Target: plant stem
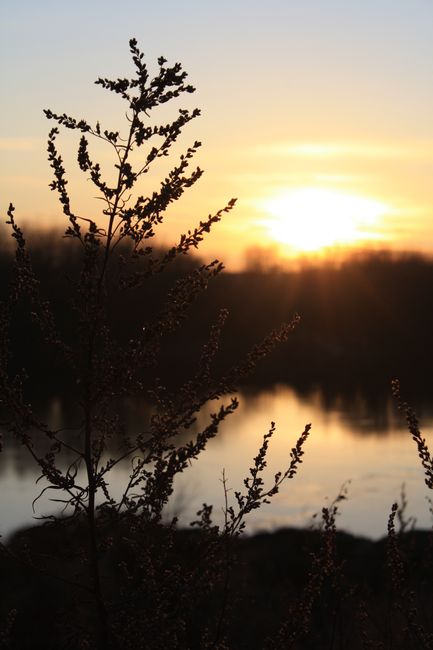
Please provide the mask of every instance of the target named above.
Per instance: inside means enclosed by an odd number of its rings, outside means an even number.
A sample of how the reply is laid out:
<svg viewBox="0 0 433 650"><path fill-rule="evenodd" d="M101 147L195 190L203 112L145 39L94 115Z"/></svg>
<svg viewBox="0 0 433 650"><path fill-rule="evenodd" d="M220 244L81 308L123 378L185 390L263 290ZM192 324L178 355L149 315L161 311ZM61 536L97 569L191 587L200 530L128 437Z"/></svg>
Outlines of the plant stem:
<svg viewBox="0 0 433 650"><path fill-rule="evenodd" d="M91 416L91 409L88 403L86 409L85 438L85 457L88 485L88 503L86 512L87 516L89 539L89 556L91 577L93 588L93 593L97 609L98 617L98 647L102 650L109 648L109 639L108 620L107 613L103 598L102 592L98 558L95 513L95 499L96 495L95 474L93 466L91 450L92 431Z"/></svg>

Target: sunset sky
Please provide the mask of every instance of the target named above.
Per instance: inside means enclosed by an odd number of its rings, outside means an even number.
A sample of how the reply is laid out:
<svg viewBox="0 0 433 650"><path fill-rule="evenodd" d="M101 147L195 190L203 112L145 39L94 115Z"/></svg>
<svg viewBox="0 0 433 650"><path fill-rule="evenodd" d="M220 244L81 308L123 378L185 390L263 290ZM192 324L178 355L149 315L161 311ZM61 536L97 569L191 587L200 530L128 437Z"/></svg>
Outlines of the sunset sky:
<svg viewBox="0 0 433 650"><path fill-rule="evenodd" d="M214 231L202 249L204 254L221 256L232 269L244 264L244 250L261 244L288 256L348 246L388 247L433 252L433 2L429 0L248 0L209 2L196 0L149 2L145 0L52 2L18 0L0 7L2 105L0 127L0 190L2 214L12 200L19 220L36 225L62 224L60 205L47 186L51 178L46 156L46 136L50 126L42 112L43 107L100 122L112 130L124 124L123 103L92 84L98 76L127 76L133 70L129 60L128 39L135 36L152 69L159 55L181 62L197 92L178 105L202 108L202 116L187 127L174 156L198 138L203 144L196 161L206 171L202 179L169 213L162 237L172 244L182 230L221 207L232 197L238 197L238 206ZM101 209L88 184L75 171L74 134L61 135L75 210L92 218ZM108 170L111 158L99 145L94 150ZM154 173L152 186L141 188L143 193L152 191L160 178Z"/></svg>

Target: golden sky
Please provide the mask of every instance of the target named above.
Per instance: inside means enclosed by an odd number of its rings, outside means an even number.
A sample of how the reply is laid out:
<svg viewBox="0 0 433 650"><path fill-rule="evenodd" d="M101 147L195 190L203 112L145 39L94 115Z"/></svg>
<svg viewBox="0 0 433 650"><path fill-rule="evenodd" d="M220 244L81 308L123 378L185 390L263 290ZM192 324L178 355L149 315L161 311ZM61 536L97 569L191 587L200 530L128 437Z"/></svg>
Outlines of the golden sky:
<svg viewBox="0 0 433 650"><path fill-rule="evenodd" d="M185 104L202 108L203 116L188 126L172 160L197 138L204 143L196 162L206 170L202 180L169 212L161 237L172 244L182 230L223 206L231 197L238 197L237 208L217 225L202 249L203 254L222 257L231 269L243 265L244 250L258 245L273 248L285 257L334 247L364 246L433 251L433 3L427 0L293 0L200 2L196 1L153 3L126 0L121 6L111 1L60 3L45 0L4 4L0 10L2 102L0 128L0 206L4 214L10 200L16 205L17 218L33 225L62 224L61 210L49 190L50 171L46 158L46 134L51 126L41 113L44 107L101 122L111 129L124 125L122 104L91 83L99 76L126 76L131 70L127 39L136 36L150 66L161 53L171 62L181 61L197 91ZM101 208L76 168L73 133L61 137L76 211L94 217ZM111 162L107 152L97 145L95 152L109 175ZM162 168L147 180L157 186Z"/></svg>

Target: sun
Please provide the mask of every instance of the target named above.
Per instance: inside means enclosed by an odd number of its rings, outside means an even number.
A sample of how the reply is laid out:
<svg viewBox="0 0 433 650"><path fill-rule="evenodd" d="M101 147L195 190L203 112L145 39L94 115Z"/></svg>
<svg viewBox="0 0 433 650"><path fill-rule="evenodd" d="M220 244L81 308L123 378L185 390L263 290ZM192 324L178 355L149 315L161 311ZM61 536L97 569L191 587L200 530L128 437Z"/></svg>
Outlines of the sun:
<svg viewBox="0 0 433 650"><path fill-rule="evenodd" d="M380 219L389 211L389 207L378 201L368 198L320 188L302 188L287 192L264 203L264 208L270 216L261 222L268 231L270 238L299 252L314 252L329 247L340 245L351 245L382 237L378 229Z"/></svg>

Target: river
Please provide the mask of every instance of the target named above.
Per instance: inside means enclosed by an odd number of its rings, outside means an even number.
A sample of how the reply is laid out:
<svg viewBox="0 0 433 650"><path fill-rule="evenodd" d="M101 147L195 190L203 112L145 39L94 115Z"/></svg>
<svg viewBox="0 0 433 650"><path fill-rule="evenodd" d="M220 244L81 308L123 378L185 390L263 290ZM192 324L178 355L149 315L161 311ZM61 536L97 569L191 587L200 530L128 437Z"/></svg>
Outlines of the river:
<svg viewBox="0 0 433 650"><path fill-rule="evenodd" d="M285 469L290 461L290 452L306 423L312 423L311 434L305 445L305 455L295 478L285 483L269 505L265 505L247 517L247 532L291 526L302 527L311 525L318 519L313 516L335 498L344 483L347 489L347 499L339 504L338 528L355 534L378 538L386 534L387 520L393 502L401 499L402 484L408 502L406 516L416 517L416 527L431 527L432 519L427 499L429 493L414 443L390 396L384 397L379 408L373 408L361 393L352 395L349 399L337 394L330 399L319 389L302 394L290 386L278 385L271 388L240 392L240 408L223 424L217 437L209 442L208 448L176 481L174 495L165 517L178 516L182 525L187 525L204 502L214 505L215 522L221 522L224 499L222 475L224 469L230 500L235 490L242 489L242 482L272 421L276 422L276 432L270 444L266 475L270 483L276 471ZM32 523L34 516L55 512L56 506L45 497L36 503L34 514L31 503L43 484L35 485L39 472L25 450L6 438L3 451L0 455L1 533L6 536L18 528ZM48 404L46 416L52 427L63 422L65 406L57 398ZM129 465L125 464L113 472L111 486L119 492L129 474ZM423 429L426 433L433 422L433 410L424 408L421 414ZM129 417L129 427L139 426L140 408L133 408ZM200 414L199 425L205 423L212 409L211 405Z"/></svg>

